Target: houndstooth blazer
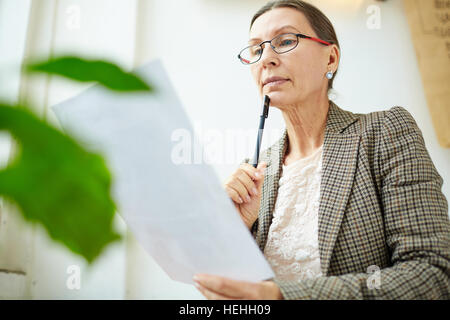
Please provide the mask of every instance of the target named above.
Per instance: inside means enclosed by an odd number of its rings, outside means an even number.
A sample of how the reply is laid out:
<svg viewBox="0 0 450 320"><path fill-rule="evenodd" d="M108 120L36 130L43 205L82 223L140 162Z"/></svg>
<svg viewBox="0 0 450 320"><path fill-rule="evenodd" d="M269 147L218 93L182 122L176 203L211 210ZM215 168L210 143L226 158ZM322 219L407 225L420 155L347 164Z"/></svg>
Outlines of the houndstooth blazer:
<svg viewBox="0 0 450 320"><path fill-rule="evenodd" d="M450 299L450 227L447 201L441 191L443 181L434 166L426 149L421 132L412 116L403 107L394 107L389 110L367 114L355 114L341 109L330 101L323 147L323 165L320 189L320 201L318 217L318 238L322 277L300 282L281 281L275 277L273 281L278 285L285 299ZM282 166L288 142L286 129L279 141L261 153L260 160L268 163L262 190L261 204L257 220L250 230L260 249L264 251L275 205Z"/></svg>

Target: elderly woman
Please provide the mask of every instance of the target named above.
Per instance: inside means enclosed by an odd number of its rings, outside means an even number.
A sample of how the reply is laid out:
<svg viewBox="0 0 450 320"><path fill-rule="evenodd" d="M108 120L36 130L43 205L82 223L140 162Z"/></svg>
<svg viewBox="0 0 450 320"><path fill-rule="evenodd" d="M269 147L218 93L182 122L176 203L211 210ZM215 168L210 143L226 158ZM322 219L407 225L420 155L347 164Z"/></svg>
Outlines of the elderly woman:
<svg viewBox="0 0 450 320"><path fill-rule="evenodd" d="M263 152L257 168L245 162L226 182L225 188L273 269L276 278L258 283L238 281L213 275L199 274L194 277L198 289L207 299L450 299L449 279L450 273L450 228L447 202L441 191L442 179L436 170L425 147L421 132L410 114L401 107L394 107L386 111L367 114L355 114L341 109L327 98L339 65L340 49L333 26L323 13L313 6L302 1L271 1L257 12L251 21L249 46L239 54L240 61L249 67L262 95L270 95L271 105L281 109L286 125L285 133L278 142Z"/></svg>

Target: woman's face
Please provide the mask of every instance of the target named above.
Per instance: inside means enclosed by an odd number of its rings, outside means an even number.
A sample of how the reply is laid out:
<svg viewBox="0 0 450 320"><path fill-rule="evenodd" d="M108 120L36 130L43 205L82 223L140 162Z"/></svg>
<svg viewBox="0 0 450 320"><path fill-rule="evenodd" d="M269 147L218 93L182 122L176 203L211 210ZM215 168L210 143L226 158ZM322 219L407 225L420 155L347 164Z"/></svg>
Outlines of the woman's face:
<svg viewBox="0 0 450 320"><path fill-rule="evenodd" d="M252 75L258 87L261 96L268 95L271 99L271 105L275 105L281 109L286 106L296 105L313 97L319 97L328 91L328 80L325 75L329 71L333 57L330 57L334 46L326 46L311 40L299 39L298 47L286 53L278 54L274 52L267 42L264 47L261 59L256 63L250 65ZM250 31L250 45L258 44L263 41L270 40L283 33L300 33L311 36L317 37L305 16L297 10L290 8L277 8L263 14L255 20ZM263 84L269 77L281 77L287 80L271 84ZM335 60L333 66L332 71L337 70L337 63Z"/></svg>

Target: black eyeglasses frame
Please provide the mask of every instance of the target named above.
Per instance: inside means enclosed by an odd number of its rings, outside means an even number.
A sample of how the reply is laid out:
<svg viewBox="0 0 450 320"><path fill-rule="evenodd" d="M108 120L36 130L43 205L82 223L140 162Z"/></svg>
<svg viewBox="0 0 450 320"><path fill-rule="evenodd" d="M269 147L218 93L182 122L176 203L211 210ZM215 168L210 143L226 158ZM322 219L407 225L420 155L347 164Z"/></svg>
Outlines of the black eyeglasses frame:
<svg viewBox="0 0 450 320"><path fill-rule="evenodd" d="M252 45L248 46L241 50L239 54L238 53L238 58L241 62L242 64L247 65L253 64L257 62L261 59L264 48L263 49L262 44L269 43L273 51L279 54L287 53L287 52L291 51L297 47L299 42L298 38L301 38L311 40L327 46L333 45L332 44L332 43L321 39L306 35L299 33L285 33L277 36L270 40L268 40L264 41L257 45ZM292 48L286 51L280 53L276 51L274 46L273 46L271 42L279 37L290 34L294 35L297 37L297 41L296 45ZM256 61L252 62L247 62L249 61L241 57L242 52L247 49L255 46L260 46L261 48L261 53L259 57Z"/></svg>

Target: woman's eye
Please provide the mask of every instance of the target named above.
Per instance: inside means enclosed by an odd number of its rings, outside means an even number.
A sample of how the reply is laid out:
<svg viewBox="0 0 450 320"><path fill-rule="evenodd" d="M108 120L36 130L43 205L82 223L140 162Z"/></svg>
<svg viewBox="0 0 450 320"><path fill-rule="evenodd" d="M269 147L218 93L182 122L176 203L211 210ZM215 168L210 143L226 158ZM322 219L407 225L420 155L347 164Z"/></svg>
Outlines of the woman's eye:
<svg viewBox="0 0 450 320"><path fill-rule="evenodd" d="M257 48L259 49L255 49L251 51L252 55L256 55L255 56L260 54L261 52L261 48Z"/></svg>
<svg viewBox="0 0 450 320"><path fill-rule="evenodd" d="M290 45L293 43L293 40L284 40L281 42L281 46L285 46Z"/></svg>

